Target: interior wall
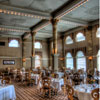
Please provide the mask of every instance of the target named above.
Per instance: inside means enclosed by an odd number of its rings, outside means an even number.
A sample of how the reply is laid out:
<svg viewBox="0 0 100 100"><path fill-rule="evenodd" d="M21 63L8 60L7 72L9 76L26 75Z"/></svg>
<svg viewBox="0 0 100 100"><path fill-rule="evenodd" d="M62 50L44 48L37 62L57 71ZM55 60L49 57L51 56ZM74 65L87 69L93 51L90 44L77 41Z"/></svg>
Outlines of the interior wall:
<svg viewBox="0 0 100 100"><path fill-rule="evenodd" d="M58 47L59 61L59 68L60 68L63 66L61 65L66 66L66 58L65 60L66 54L67 52L71 52L71 53L74 58L74 66L75 70L77 66L76 65L76 60L75 56L76 58L76 53L81 50L82 51L83 51L85 55L87 60L86 61L87 69L91 69L92 68L88 67L88 64L90 64L90 62L88 58L89 56L89 52L91 51L87 51L87 47L88 48L90 44L92 44L92 53L91 56L93 56L93 60L92 58L93 64L93 68L96 68L97 66L97 56L96 58L99 48L99 38L96 37L96 32L98 27L100 26L97 25L95 25L91 27L90 32L87 28L81 29L83 30L76 31L70 34L68 33L70 35L66 35L62 38L59 37L58 40ZM78 32L82 32L85 36L86 38L86 40L81 42L77 42L75 41L75 37ZM68 45L65 43L66 39L67 36L71 36L74 42L73 44L68 44ZM51 56L52 54L52 49L50 54ZM90 39L92 39L92 43L90 41ZM89 35L90 33L91 37L89 37ZM64 58L63 60L60 58ZM52 44L52 39L51 42ZM64 45L63 43L64 40ZM52 62L51 65L52 67Z"/></svg>
<svg viewBox="0 0 100 100"><path fill-rule="evenodd" d="M17 67L21 67L22 63L21 61L23 60L21 60L22 54L22 50L21 46L22 47L21 43L21 39L19 38L20 47L16 48L10 47L9 48L9 43L8 42L9 38L5 37L0 37L0 42L5 42L5 46L0 46L0 69L2 69L8 67L14 67L12 68ZM13 65L5 65L3 64L3 60L14 60L15 62L15 64Z"/></svg>
<svg viewBox="0 0 100 100"><path fill-rule="evenodd" d="M42 48L40 49L35 49L35 55L40 55L41 57L41 65L42 63L41 67L44 67L42 66L47 67L48 67L49 64L48 59L48 46L47 41L41 40L42 41L39 40L35 40L41 42L42 46ZM28 39L24 41L24 57L26 60L25 64L25 68L28 68L26 69L31 68L31 48L32 48L31 44L32 46L31 39Z"/></svg>

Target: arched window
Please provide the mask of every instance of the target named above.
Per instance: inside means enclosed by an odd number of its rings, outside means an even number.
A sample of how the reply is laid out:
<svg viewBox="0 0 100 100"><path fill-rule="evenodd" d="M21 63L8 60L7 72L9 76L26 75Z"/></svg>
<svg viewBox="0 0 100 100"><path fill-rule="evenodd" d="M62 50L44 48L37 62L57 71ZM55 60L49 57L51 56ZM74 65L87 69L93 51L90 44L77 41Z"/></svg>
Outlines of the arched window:
<svg viewBox="0 0 100 100"><path fill-rule="evenodd" d="M42 47L41 43L39 42L35 42L35 48L37 49L41 49Z"/></svg>
<svg viewBox="0 0 100 100"><path fill-rule="evenodd" d="M66 67L72 69L73 69L73 58L70 52L69 51L66 55Z"/></svg>
<svg viewBox="0 0 100 100"><path fill-rule="evenodd" d="M73 42L72 38L69 36L66 38L66 44L72 44Z"/></svg>
<svg viewBox="0 0 100 100"><path fill-rule="evenodd" d="M86 70L86 57L85 57L83 52L82 51L78 51L76 57L76 62L77 66L76 64L78 70L79 69L83 69L83 67L85 72Z"/></svg>
<svg viewBox="0 0 100 100"><path fill-rule="evenodd" d="M83 33L78 33L76 36L76 41L78 42L86 40L85 39L85 35L84 37Z"/></svg>
<svg viewBox="0 0 100 100"><path fill-rule="evenodd" d="M9 45L9 47L19 47L19 43L18 40L17 40L13 39L15 40L10 40Z"/></svg>
<svg viewBox="0 0 100 100"><path fill-rule="evenodd" d="M97 68L100 72L100 51L99 49L97 56Z"/></svg>
<svg viewBox="0 0 100 100"><path fill-rule="evenodd" d="M40 55L35 55L35 68L40 67L41 67L41 59Z"/></svg>
<svg viewBox="0 0 100 100"><path fill-rule="evenodd" d="M100 26L97 30L96 35L96 37L100 38Z"/></svg>

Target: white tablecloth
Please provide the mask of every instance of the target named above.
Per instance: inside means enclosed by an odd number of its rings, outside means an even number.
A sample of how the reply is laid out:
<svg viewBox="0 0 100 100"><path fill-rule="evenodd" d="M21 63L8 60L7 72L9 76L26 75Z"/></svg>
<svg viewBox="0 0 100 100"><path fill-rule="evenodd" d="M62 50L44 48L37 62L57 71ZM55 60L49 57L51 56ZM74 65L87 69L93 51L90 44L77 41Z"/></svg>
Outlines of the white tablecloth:
<svg viewBox="0 0 100 100"><path fill-rule="evenodd" d="M93 100L91 94L91 92L94 88L93 89L92 85L88 84L81 84L83 85L79 85L75 86L74 91L75 89L75 94L78 98L80 100ZM95 88L97 88L98 88L97 84Z"/></svg>
<svg viewBox="0 0 100 100"><path fill-rule="evenodd" d="M54 72L59 75L59 78L62 78L64 75L64 73L62 72Z"/></svg>
<svg viewBox="0 0 100 100"><path fill-rule="evenodd" d="M60 78L52 78L51 81L51 86L54 88L58 89L59 92L61 90L61 86L64 85L64 81L63 78L58 79ZM38 85L38 89L40 89L42 86L42 80L41 80Z"/></svg>
<svg viewBox="0 0 100 100"><path fill-rule="evenodd" d="M52 86L57 89L58 89L59 92L61 90L61 86L64 85L64 80L61 78L52 78Z"/></svg>
<svg viewBox="0 0 100 100"><path fill-rule="evenodd" d="M16 98L15 90L13 85L8 85L10 86L0 86L0 100L15 100Z"/></svg>
<svg viewBox="0 0 100 100"><path fill-rule="evenodd" d="M35 84L38 84L39 74L31 74L31 78L35 80Z"/></svg>

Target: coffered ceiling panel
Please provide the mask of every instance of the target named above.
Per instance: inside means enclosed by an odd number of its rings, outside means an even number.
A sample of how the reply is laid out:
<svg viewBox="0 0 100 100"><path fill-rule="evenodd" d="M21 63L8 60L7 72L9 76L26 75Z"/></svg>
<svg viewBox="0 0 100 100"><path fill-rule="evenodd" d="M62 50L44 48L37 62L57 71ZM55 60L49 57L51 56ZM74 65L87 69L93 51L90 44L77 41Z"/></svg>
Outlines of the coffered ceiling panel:
<svg viewBox="0 0 100 100"><path fill-rule="evenodd" d="M9 25L13 26L26 27L32 27L30 26L34 25L40 21L40 19L36 19L27 17L19 16L11 15L0 13L0 25Z"/></svg>
<svg viewBox="0 0 100 100"><path fill-rule="evenodd" d="M99 0L88 0L88 2L87 2L74 10L68 14L63 17L72 18L73 18L86 21L92 21L98 19L99 19Z"/></svg>
<svg viewBox="0 0 100 100"><path fill-rule="evenodd" d="M67 30L80 26L78 24L74 24L67 22L61 22L61 20L58 24L58 28L57 26L58 32L62 32Z"/></svg>
<svg viewBox="0 0 100 100"><path fill-rule="evenodd" d="M59 7L63 5L64 3L70 1L68 0L0 0L1 2L7 4L19 7L22 7L35 10L46 12L50 12L49 13L55 10Z"/></svg>

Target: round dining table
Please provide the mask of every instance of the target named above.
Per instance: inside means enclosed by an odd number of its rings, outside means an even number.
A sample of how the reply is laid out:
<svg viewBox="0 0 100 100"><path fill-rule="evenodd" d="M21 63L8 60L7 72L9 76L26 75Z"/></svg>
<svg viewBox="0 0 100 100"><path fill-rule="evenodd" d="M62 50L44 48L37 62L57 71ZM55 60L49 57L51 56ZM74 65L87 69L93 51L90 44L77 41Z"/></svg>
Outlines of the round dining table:
<svg viewBox="0 0 100 100"><path fill-rule="evenodd" d="M92 96L91 95L92 90L96 88L99 88L99 85L97 84L92 85L90 84L82 84L80 85L74 86L75 95L74 93L74 95L78 97L79 100L93 100Z"/></svg>

